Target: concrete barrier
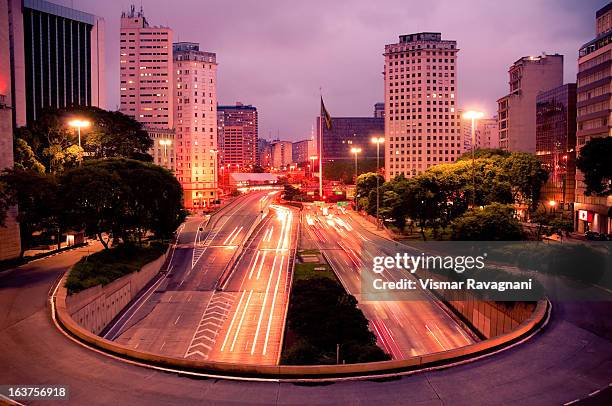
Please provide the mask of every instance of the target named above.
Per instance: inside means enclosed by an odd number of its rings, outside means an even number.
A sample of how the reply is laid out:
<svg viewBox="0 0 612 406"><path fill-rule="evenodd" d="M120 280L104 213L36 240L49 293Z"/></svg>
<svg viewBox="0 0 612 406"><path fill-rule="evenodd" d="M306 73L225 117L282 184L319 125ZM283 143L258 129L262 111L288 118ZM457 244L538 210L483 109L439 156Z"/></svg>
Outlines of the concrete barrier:
<svg viewBox="0 0 612 406"><path fill-rule="evenodd" d="M67 295L63 277L52 301L54 305L52 310L62 328L84 343L110 354L149 365L186 371L231 377L281 379L295 380L300 379L323 379L386 374L404 371L415 370L450 364L496 351L525 337L543 323L547 316L549 309L549 301L539 301L531 317L511 332L492 339L483 341L467 346L401 360L339 365L294 366L282 365L277 366L249 365L181 359L139 351L99 337L77 323L72 317L66 306Z"/></svg>
<svg viewBox="0 0 612 406"><path fill-rule="evenodd" d="M157 275L167 256L167 252L156 260L147 264L139 271L128 274L104 286L98 285L65 297L65 308L71 318L88 331L98 335L150 281Z"/></svg>

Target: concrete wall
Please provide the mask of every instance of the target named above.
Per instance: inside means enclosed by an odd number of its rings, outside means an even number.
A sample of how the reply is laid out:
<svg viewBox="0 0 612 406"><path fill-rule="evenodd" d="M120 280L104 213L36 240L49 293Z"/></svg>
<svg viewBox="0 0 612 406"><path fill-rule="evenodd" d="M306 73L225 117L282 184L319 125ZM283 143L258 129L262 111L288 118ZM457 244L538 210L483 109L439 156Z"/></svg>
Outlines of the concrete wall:
<svg viewBox="0 0 612 406"><path fill-rule="evenodd" d="M109 322L113 320L117 315L158 272L163 264L167 253L156 260L147 264L138 272L131 273L104 286L96 286L66 297L66 309L71 317L82 327L95 334L99 334Z"/></svg>

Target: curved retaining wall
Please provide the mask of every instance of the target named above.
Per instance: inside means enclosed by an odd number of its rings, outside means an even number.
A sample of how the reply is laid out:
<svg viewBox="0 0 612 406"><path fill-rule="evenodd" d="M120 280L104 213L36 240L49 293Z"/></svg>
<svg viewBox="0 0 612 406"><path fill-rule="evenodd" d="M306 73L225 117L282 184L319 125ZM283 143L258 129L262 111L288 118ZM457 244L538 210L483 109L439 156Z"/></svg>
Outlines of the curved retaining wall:
<svg viewBox="0 0 612 406"><path fill-rule="evenodd" d="M93 334L78 324L70 315L66 306L66 290L63 286L65 275L57 290L55 298L55 309L58 320L65 329L80 340L96 348L115 355L147 364L169 368L234 377L252 377L282 379L325 378L371 375L419 369L453 363L491 352L516 341L526 336L543 323L547 316L549 309L549 301L540 301L531 317L511 332L495 338L451 350L398 360L366 363L339 365L293 366L284 365L278 366L248 365L180 359L138 351L105 339Z"/></svg>

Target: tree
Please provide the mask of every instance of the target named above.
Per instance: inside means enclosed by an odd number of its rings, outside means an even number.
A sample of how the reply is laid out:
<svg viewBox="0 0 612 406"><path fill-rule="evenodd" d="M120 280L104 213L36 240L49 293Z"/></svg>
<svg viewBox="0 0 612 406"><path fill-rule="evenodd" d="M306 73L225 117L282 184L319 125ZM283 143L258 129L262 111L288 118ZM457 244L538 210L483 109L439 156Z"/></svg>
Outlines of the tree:
<svg viewBox="0 0 612 406"><path fill-rule="evenodd" d="M1 206L8 207L17 204L18 208L17 222L19 222L21 239L21 257L27 249L32 247L32 236L35 231L50 230L55 234L61 232L61 224L59 204L57 198L57 183L54 176L20 169L6 169L0 177L0 184L5 186L0 187L3 191L0 195Z"/></svg>
<svg viewBox="0 0 612 406"><path fill-rule="evenodd" d="M48 109L43 111L38 119L25 127L18 128L15 133L15 148L16 162L25 169L34 169L38 171L44 167L49 173L60 174L66 170L80 165L84 156L93 159L116 157L122 157L151 162L152 158L147 151L153 146L153 142L139 122L119 112L110 112L96 107L80 106L75 106L63 109ZM67 124L76 117L90 121L91 125L82 131L81 147L78 146L78 139L76 131ZM41 165L35 167L35 160Z"/></svg>
<svg viewBox="0 0 612 406"><path fill-rule="evenodd" d="M27 143L26 141L20 138L14 138L14 165L15 169L26 171L32 171L38 173L45 173L45 167L39 162L34 153L32 149Z"/></svg>
<svg viewBox="0 0 612 406"><path fill-rule="evenodd" d="M481 208L470 209L463 215L452 222L451 227L452 240L475 241L508 241L521 240L523 236L521 227L514 215L514 208L510 205L505 205L495 203Z"/></svg>
<svg viewBox="0 0 612 406"><path fill-rule="evenodd" d="M120 158L86 161L81 167L70 170L61 178L60 191L68 225L85 230L91 234L95 234L108 249L111 235L114 242L122 241L127 243L134 239L140 242L148 231L161 238L168 238L186 217L182 204L182 189L175 177L167 169L148 163ZM106 232L110 237L106 241L103 236Z"/></svg>
<svg viewBox="0 0 612 406"><path fill-rule="evenodd" d="M378 183L382 186L384 183L384 177L381 175L373 172L369 172L358 176L356 183L356 195L358 203L360 203L364 197L370 200L368 206L359 206L362 208L367 208L371 206L376 204L376 194L375 190L377 186L377 177L378 179ZM374 196L372 200L371 195L374 190Z"/></svg>
<svg viewBox="0 0 612 406"><path fill-rule="evenodd" d="M540 160L532 154L520 152L513 152L510 156L505 159L501 167L502 171L512 188L515 202L524 202L531 210L535 210L537 204L539 200L541 189L548 179L548 175Z"/></svg>
<svg viewBox="0 0 612 406"><path fill-rule="evenodd" d="M594 138L589 141L581 148L576 163L577 167L584 175L584 182L586 186L585 195L607 196L612 194L612 160L609 158L612 157L612 137L603 137L599 138Z"/></svg>

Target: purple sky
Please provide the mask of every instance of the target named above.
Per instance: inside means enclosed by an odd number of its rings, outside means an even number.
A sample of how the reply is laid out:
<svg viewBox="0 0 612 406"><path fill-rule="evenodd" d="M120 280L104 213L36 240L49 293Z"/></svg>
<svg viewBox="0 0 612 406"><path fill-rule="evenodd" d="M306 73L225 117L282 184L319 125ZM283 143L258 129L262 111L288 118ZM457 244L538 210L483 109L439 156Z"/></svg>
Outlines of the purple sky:
<svg viewBox="0 0 612 406"><path fill-rule="evenodd" d="M145 14L151 25L165 25L173 28L175 40L200 42L202 50L217 52L219 103L228 105L238 101L257 106L260 118L259 137L276 137L279 133L281 139L298 140L309 136L318 108L319 87L323 88L325 103L332 116L371 116L375 102L383 101L383 54L385 44L397 42L399 35L423 31L442 31L443 38L459 41L459 106L467 108L478 108L490 115L495 113L497 99L507 93L507 68L521 56L558 52L565 55L565 82L575 82L577 50L579 46L593 38L595 11L606 4L607 0L447 0L443 1L367 0L141 0ZM119 101L118 58L119 19L122 10L127 10L132 2L125 0L50 0L104 17L106 22L107 109L116 109Z"/></svg>

